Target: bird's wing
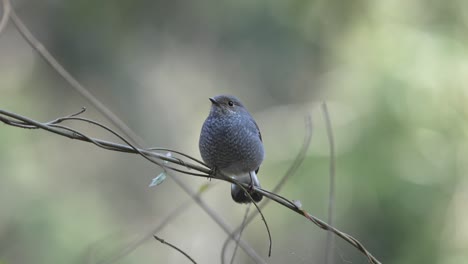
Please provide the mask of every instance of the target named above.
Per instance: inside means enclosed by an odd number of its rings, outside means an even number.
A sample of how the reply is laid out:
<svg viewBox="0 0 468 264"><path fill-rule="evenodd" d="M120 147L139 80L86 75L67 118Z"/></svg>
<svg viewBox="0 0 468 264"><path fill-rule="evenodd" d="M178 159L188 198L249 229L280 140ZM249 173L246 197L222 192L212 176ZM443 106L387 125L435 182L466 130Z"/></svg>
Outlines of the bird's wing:
<svg viewBox="0 0 468 264"><path fill-rule="evenodd" d="M258 135L261 141L263 142L261 133L259 128L257 124L254 119L252 119L253 123L254 123L258 133Z"/></svg>
<svg viewBox="0 0 468 264"><path fill-rule="evenodd" d="M263 142L261 133L259 128L256 122L252 117L251 119L255 126L257 130L258 135L260 140ZM255 171L256 175L257 174L259 170L259 166Z"/></svg>

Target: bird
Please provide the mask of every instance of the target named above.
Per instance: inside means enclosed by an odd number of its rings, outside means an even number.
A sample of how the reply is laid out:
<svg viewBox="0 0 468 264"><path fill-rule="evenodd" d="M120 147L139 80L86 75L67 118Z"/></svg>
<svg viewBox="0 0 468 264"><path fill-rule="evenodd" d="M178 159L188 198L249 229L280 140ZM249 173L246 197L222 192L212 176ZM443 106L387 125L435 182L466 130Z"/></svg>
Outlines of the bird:
<svg viewBox="0 0 468 264"><path fill-rule="evenodd" d="M231 95L217 95L208 99L211 101L211 108L209 114L202 127L199 140L199 148L202 159L206 164L216 172L218 171L227 176L232 177L242 183L250 184L250 186L261 187L257 175L261 164L264 159L265 153L261 134L258 126L254 119L239 99ZM231 197L237 203L250 203L251 200L244 190L235 184L231 184ZM253 201L260 202L263 197L259 192L249 191Z"/></svg>

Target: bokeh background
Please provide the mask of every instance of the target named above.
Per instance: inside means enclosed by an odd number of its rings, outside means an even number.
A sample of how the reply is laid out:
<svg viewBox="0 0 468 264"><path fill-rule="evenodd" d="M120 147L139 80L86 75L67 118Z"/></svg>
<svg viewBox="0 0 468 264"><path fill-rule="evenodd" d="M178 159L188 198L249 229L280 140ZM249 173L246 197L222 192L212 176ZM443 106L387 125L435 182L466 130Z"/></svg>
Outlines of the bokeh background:
<svg viewBox="0 0 468 264"><path fill-rule="evenodd" d="M337 163L335 226L357 238L383 263L468 263L468 257L468 139L468 87L468 1L338 1L245 1L147 1L15 1L14 8L34 34L66 68L100 100L126 122L148 145L176 149L198 157L198 135L210 105L207 97L225 93L237 95L254 115L262 131L267 154L259 175L264 188L272 189L292 162L301 145L304 129L303 116L310 111L313 119L313 140L304 163L279 194L301 201L305 210L326 220L328 203L328 145L320 103L328 101L336 141ZM159 224L170 211L190 199L170 178L154 189L147 186L161 170L140 157L102 150L92 145L60 137L43 131L27 130L0 125L0 263L96 263L109 257ZM0 107L44 122L78 111L83 106L88 108L85 116L107 124L107 120L65 82L32 50L10 23L0 37ZM245 231L243 237L269 263L324 263L326 233L299 216L277 205L272 204L263 210L273 235L273 255L267 258L268 240L263 223L258 218ZM217 263L226 234L194 203L160 232L159 236L180 247L200 263ZM194 177L181 176L195 192L206 185L213 185L201 198L234 226L241 222L246 206L232 203L228 184ZM150 239L115 263L189 263L180 253ZM333 251L334 263L366 263L365 257L342 240L337 239ZM88 135L111 140L117 140L95 127L79 125ZM240 249L234 263L253 263Z"/></svg>

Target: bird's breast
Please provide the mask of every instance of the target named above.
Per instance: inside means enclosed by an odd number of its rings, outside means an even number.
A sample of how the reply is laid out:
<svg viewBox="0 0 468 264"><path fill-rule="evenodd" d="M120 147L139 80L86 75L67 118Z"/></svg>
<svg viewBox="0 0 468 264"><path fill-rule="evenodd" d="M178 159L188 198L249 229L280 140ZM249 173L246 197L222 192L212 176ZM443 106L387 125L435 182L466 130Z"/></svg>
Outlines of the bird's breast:
<svg viewBox="0 0 468 264"><path fill-rule="evenodd" d="M264 154L263 144L260 139L258 134L258 130L254 124L255 123L247 122L240 117L233 117L228 119L216 118L208 118L205 122L202 129L199 145L201 154L203 159L209 166L218 168L228 174L235 174L249 172L257 169L263 160Z"/></svg>

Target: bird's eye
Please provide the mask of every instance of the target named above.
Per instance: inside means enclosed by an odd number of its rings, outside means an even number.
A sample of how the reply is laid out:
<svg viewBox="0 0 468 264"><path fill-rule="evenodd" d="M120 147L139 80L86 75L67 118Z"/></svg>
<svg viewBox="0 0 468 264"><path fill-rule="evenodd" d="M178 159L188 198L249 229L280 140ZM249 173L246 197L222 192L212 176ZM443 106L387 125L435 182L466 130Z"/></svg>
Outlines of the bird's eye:
<svg viewBox="0 0 468 264"><path fill-rule="evenodd" d="M234 105L233 101L229 101L228 104L229 106L233 106Z"/></svg>

